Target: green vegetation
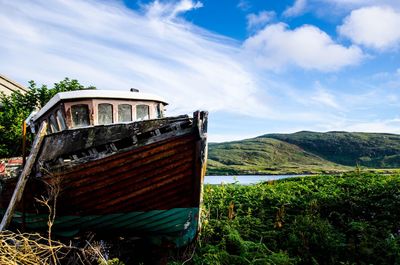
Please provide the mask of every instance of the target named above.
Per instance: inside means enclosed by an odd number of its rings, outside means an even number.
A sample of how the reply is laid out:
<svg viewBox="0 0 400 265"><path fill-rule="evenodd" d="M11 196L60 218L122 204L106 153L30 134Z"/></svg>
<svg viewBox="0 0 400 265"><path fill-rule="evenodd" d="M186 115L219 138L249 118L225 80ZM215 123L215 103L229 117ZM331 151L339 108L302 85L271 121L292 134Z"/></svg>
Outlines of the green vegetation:
<svg viewBox="0 0 400 265"><path fill-rule="evenodd" d="M228 174L278 174L337 173L351 170L355 165L377 169L392 169L400 167L400 135L376 133L359 133L337 132L320 133L312 132L300 132L292 134L268 134L256 138L239 141L223 143L210 143L209 148L208 175Z"/></svg>
<svg viewBox="0 0 400 265"><path fill-rule="evenodd" d="M271 134L262 136L262 138L273 138L294 144L327 160L340 164L351 166L358 165L375 168L396 168L400 167L400 135L379 133L360 133L338 132L319 133L313 132L306 132L305 131L292 134Z"/></svg>
<svg viewBox="0 0 400 265"><path fill-rule="evenodd" d="M336 176L316 176L290 179L248 186L235 185L205 186L203 228L191 264L400 264L400 175L384 176L356 171Z"/></svg>
<svg viewBox="0 0 400 265"><path fill-rule="evenodd" d="M278 140L264 137L260 137L241 141L213 144L212 142L209 146L209 150L207 174L215 175L222 174L289 174L312 173L327 173L351 170L351 168L328 161L293 144Z"/></svg>
<svg viewBox="0 0 400 265"><path fill-rule="evenodd" d="M61 92L88 89L95 89L95 87L85 87L76 80L67 78L57 83L50 89L45 85L38 87L34 81L29 81L29 91L25 94L16 91L9 96L0 93L0 157L4 157L21 156L21 145L22 123L29 115L33 111L37 108L43 107L56 93Z"/></svg>

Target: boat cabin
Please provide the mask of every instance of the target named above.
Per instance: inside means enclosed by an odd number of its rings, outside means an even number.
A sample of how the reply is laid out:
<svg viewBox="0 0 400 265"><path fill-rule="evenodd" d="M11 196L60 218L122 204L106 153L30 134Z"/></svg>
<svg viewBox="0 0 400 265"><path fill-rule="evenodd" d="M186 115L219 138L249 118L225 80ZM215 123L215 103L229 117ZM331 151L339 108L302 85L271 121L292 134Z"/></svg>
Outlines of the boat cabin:
<svg viewBox="0 0 400 265"><path fill-rule="evenodd" d="M36 113L32 113L27 119L32 131L37 131L41 123L46 120L48 123L48 133L54 133L63 130L91 126L130 122L151 119L163 118L164 113L164 109L167 104L163 99L157 96L150 94L138 92L134 90L131 92L104 90L77 90L79 91L62 92L57 94L40 110Z"/></svg>

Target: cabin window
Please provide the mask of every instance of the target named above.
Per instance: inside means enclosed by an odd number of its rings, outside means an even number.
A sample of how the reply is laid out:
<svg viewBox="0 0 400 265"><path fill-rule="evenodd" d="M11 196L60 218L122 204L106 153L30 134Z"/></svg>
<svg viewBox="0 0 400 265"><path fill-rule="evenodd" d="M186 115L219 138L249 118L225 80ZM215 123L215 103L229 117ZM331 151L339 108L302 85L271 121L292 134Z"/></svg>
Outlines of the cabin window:
<svg viewBox="0 0 400 265"><path fill-rule="evenodd" d="M53 114L51 114L49 120L49 121L51 132L57 132L59 131L59 127L55 118Z"/></svg>
<svg viewBox="0 0 400 265"><path fill-rule="evenodd" d="M65 130L67 127L63 116L61 110L57 110L56 115L57 120L61 130Z"/></svg>
<svg viewBox="0 0 400 265"><path fill-rule="evenodd" d="M128 104L122 104L118 105L118 121L121 122L127 122L132 121L132 106Z"/></svg>
<svg viewBox="0 0 400 265"><path fill-rule="evenodd" d="M90 125L89 118L89 112L88 105L84 104L79 104L71 106L72 119L73 127L79 127L88 126Z"/></svg>
<svg viewBox="0 0 400 265"><path fill-rule="evenodd" d="M98 105L98 124L109 124L113 123L113 108L112 104L104 103Z"/></svg>
<svg viewBox="0 0 400 265"><path fill-rule="evenodd" d="M139 120L144 120L149 119L149 106L147 105L137 105L136 108L136 119Z"/></svg>
<svg viewBox="0 0 400 265"><path fill-rule="evenodd" d="M157 104L156 107L157 118L162 118L162 111L161 110L162 104L160 103L161 104Z"/></svg>

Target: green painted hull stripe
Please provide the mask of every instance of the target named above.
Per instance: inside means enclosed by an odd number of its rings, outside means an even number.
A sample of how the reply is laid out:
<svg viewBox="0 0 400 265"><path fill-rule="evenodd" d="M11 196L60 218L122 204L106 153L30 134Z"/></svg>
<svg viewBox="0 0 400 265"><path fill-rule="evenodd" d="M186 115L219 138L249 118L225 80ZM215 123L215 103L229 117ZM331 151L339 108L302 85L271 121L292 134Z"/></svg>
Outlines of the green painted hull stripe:
<svg viewBox="0 0 400 265"><path fill-rule="evenodd" d="M150 229L155 226L160 226L164 227L165 224L178 223L179 223L179 221L184 219L187 215L183 214L184 215L180 214L172 213L169 215L165 215L163 218L156 221L150 223L146 222L140 222L143 224L139 226L134 227L136 228L143 229Z"/></svg>
<svg viewBox="0 0 400 265"><path fill-rule="evenodd" d="M53 233L60 236L72 237L81 231L112 231L137 233L146 237L158 244L166 240L172 242L178 247L185 245L194 239L197 233L199 208L176 208L168 210L156 210L144 212L134 212L103 215L75 216L57 216L53 226ZM30 214L26 214L25 219L26 228L30 230L39 230L46 231L47 227L48 215L40 214L41 215ZM13 224L22 225L22 213L16 212L13 218Z"/></svg>

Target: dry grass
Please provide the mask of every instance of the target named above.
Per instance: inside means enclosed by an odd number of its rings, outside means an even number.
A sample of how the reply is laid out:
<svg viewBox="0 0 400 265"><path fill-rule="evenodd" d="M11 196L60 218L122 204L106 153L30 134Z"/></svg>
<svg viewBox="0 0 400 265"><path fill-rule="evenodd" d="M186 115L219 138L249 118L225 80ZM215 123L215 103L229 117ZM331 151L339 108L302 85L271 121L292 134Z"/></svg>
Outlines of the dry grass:
<svg viewBox="0 0 400 265"><path fill-rule="evenodd" d="M0 264L27 264L37 265L36 264L42 265L53 264L63 257L68 253L68 247L60 242L51 240L49 245L49 238L45 238L38 234L16 233L9 231L0 232Z"/></svg>
<svg viewBox="0 0 400 265"><path fill-rule="evenodd" d="M25 233L6 231L0 231L0 265L36 265L77 264L107 264L107 259L105 258L107 250L103 243L93 241L93 235L86 239L81 239L80 242L85 242L84 247L80 248L72 246L71 242L67 245L61 242L52 239L52 229L56 216L57 199L60 189L60 180L55 178L52 183L47 186L48 197L35 198L35 200L47 208L49 213L47 224L48 226L47 235L41 235L38 233Z"/></svg>
<svg viewBox="0 0 400 265"><path fill-rule="evenodd" d="M69 264L108 264L107 259L107 247L104 243L96 241L92 241L92 239L82 240L86 242L85 246L80 248L65 244L58 241L52 240L37 233L23 233L8 231L2 231L0 234L0 265L32 265Z"/></svg>

